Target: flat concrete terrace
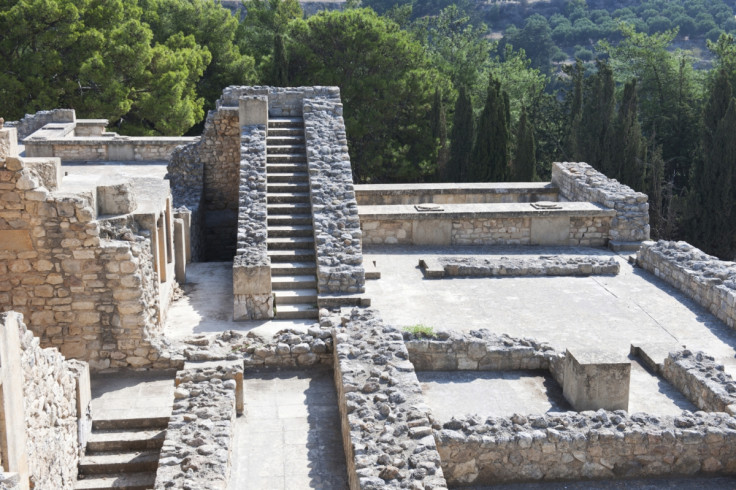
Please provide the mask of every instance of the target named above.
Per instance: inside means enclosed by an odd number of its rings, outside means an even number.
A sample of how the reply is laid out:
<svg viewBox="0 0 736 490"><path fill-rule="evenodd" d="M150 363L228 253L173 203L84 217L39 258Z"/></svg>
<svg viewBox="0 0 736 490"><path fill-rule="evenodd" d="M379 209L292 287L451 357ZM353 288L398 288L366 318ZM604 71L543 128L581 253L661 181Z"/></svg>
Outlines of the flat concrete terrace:
<svg viewBox="0 0 736 490"><path fill-rule="evenodd" d="M244 381L245 414L236 420L232 459L232 474L230 490L280 490L313 488L335 490L347 488L347 473L343 448L336 394L331 373L328 369L315 369L306 373L302 371L252 372L246 373Z"/></svg>
<svg viewBox="0 0 736 490"><path fill-rule="evenodd" d="M433 203L445 204L454 203L503 203L546 201L558 201L559 190L550 183L515 183L442 183L420 184L367 184L355 186L356 199L359 205L383 205Z"/></svg>
<svg viewBox="0 0 736 490"><path fill-rule="evenodd" d="M604 249L541 247L421 247L392 246L388 247L368 247L364 250L366 263L375 262L382 279L366 282L366 293L387 322L399 327L423 324L437 328L467 330L482 328L519 337L531 337L548 343L562 351L567 348L596 348L627 356L632 343L662 354L661 362L667 351L685 345L688 349L705 351L724 364L731 375L736 374L736 333L693 301L647 272L630 265L624 257ZM583 277L527 277L424 279L417 261L427 257L527 257L531 255L596 256L615 257L621 264L620 274Z"/></svg>

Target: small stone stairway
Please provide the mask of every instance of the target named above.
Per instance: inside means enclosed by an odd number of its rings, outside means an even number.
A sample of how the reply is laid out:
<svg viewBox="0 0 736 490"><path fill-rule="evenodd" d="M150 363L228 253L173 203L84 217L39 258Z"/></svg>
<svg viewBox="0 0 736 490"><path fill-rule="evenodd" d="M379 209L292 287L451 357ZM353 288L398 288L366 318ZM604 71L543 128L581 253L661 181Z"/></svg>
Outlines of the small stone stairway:
<svg viewBox="0 0 736 490"><path fill-rule="evenodd" d="M267 136L267 175L268 253L271 260L272 288L275 298L275 318L280 319L318 319L316 269L311 207L304 132L303 118L269 118Z"/></svg>
<svg viewBox="0 0 736 490"><path fill-rule="evenodd" d="M164 440L169 417L155 417L151 418L112 420L93 420L91 433L86 446L86 453L79 463L79 476L74 490L139 490L150 489L154 487L160 452Z"/></svg>

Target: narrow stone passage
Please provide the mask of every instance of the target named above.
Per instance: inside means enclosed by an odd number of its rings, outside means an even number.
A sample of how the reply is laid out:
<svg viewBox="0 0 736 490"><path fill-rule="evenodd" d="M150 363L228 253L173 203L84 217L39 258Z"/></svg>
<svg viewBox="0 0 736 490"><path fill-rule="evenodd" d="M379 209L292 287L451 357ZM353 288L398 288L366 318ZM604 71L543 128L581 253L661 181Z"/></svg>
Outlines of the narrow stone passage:
<svg viewBox="0 0 736 490"><path fill-rule="evenodd" d="M268 490L317 488L326 490L347 488L347 476L335 390L331 371L323 368L306 373L294 371L247 373L244 382L245 414L236 420L232 459L232 471L230 489L235 490Z"/></svg>

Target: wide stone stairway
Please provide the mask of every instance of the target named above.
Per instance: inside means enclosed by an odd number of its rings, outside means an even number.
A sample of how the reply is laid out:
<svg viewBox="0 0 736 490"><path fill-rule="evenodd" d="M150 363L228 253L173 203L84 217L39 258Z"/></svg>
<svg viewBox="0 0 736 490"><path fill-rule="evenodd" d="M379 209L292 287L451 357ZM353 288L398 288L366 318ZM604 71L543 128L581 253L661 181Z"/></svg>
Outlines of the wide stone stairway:
<svg viewBox="0 0 736 490"><path fill-rule="evenodd" d="M271 260L272 288L275 298L275 317L282 319L318 319L316 270L312 221L303 118L269 118L267 137L267 171L268 253Z"/></svg>

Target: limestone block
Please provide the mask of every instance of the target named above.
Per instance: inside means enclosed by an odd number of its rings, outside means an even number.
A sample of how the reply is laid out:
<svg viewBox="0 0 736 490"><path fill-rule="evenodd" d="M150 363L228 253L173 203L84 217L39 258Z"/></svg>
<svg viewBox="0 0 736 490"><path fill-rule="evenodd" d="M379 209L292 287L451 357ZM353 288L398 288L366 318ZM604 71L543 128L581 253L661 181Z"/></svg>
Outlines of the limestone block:
<svg viewBox="0 0 736 490"><path fill-rule="evenodd" d="M29 230L3 230L0 234L0 250L13 251L29 251L34 250L32 241Z"/></svg>
<svg viewBox="0 0 736 490"><path fill-rule="evenodd" d="M452 220L446 219L444 220L414 220L412 223L412 238L411 243L415 245L438 245L447 246L451 245L452 229Z"/></svg>
<svg viewBox="0 0 736 490"><path fill-rule="evenodd" d="M572 406L578 411L603 409L608 410L628 410L631 362L623 357L608 352L596 351L572 352L568 349L565 357L564 368L563 395Z"/></svg>
<svg viewBox="0 0 736 490"><path fill-rule="evenodd" d="M182 284L186 283L186 254L185 249L186 245L184 220L179 218L174 218L174 249L175 271L175 278L178 283Z"/></svg>
<svg viewBox="0 0 736 490"><path fill-rule="evenodd" d="M4 127L0 129L0 163L3 163L7 157L18 155L17 142L17 130L13 127Z"/></svg>
<svg viewBox="0 0 736 490"><path fill-rule="evenodd" d="M268 122L268 96L264 95L257 95L253 96L244 96L239 99L239 116L240 126L261 125L266 125Z"/></svg>
<svg viewBox="0 0 736 490"><path fill-rule="evenodd" d="M117 184L97 186L97 196L98 214L102 215L107 214L111 215L126 214L133 212L136 208L137 204L132 186L129 182Z"/></svg>
<svg viewBox="0 0 736 490"><path fill-rule="evenodd" d="M568 245L568 241L570 230L570 218L566 216L556 217L547 216L545 217L535 217L531 219L531 236L530 240L532 245Z"/></svg>
<svg viewBox="0 0 736 490"><path fill-rule="evenodd" d="M233 291L235 295L269 294L271 291L271 270L270 265L248 265L235 262L233 266Z"/></svg>

